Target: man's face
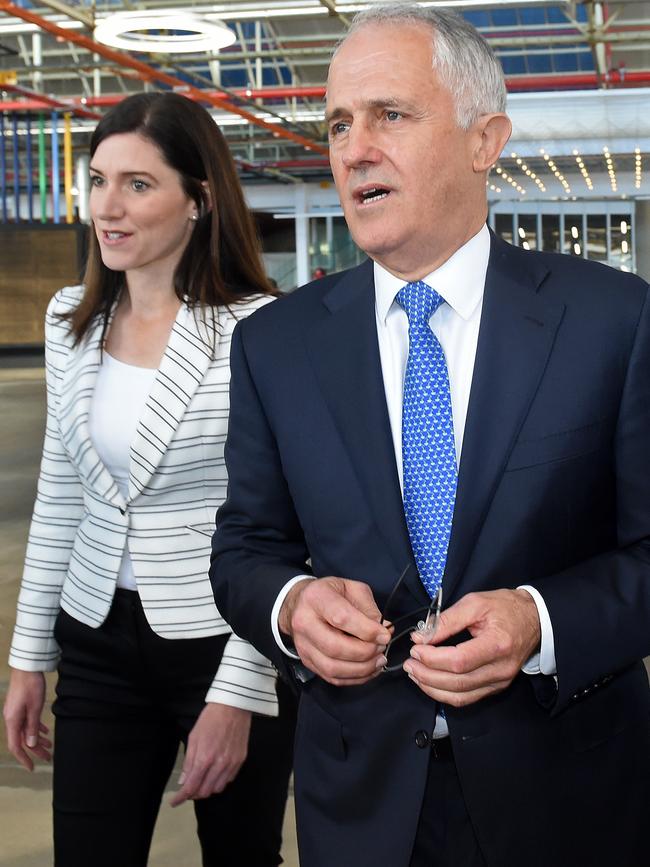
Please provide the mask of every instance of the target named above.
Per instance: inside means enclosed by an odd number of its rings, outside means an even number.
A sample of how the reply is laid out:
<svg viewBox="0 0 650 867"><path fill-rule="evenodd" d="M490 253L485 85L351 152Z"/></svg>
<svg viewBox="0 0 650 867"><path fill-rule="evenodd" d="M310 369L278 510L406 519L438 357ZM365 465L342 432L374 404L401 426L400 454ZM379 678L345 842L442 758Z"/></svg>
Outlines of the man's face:
<svg viewBox="0 0 650 867"><path fill-rule="evenodd" d="M407 24L369 24L347 39L330 66L327 93L327 116L332 170L348 226L357 245L396 276L417 280L436 268L477 231L486 218L485 176L473 170L473 156L481 140L474 129L465 132L457 126L453 99L432 68L432 35L429 27Z"/></svg>

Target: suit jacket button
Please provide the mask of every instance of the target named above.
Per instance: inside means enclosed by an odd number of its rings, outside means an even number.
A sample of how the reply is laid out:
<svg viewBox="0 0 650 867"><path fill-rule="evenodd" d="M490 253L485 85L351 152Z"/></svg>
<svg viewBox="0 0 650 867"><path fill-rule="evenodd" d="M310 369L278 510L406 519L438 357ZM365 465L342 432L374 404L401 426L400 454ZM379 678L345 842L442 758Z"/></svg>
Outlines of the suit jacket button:
<svg viewBox="0 0 650 867"><path fill-rule="evenodd" d="M415 743L417 747L422 749L428 746L429 742L429 736L427 732L423 730L418 730L415 735Z"/></svg>
<svg viewBox="0 0 650 867"><path fill-rule="evenodd" d="M121 508L120 506L119 510L121 515L124 516L126 513L126 508Z"/></svg>

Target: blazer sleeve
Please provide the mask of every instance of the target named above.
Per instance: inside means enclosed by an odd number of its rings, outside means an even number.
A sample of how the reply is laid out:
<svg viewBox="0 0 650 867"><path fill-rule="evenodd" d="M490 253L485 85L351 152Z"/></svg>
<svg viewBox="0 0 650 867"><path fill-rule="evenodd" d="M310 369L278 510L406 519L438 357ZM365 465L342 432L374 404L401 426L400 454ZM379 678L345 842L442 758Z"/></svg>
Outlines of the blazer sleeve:
<svg viewBox="0 0 650 867"><path fill-rule="evenodd" d="M650 652L650 303L647 293L630 349L618 413L613 448L613 463L615 478L618 548L579 563L560 574L530 582L542 595L547 606L553 627L558 679L556 701L552 711L557 712L610 680L613 675L635 664Z"/></svg>
<svg viewBox="0 0 650 867"><path fill-rule="evenodd" d="M232 633L227 643L215 678L206 696L206 702L224 704L268 716L278 716L278 705L276 691L276 680L277 674L271 663L248 642Z"/></svg>
<svg viewBox="0 0 650 867"><path fill-rule="evenodd" d="M296 575L310 573L306 542L284 475L276 441L260 399L249 367L245 345L246 321L237 326L233 334L231 354L231 395L229 427L225 450L229 478L228 497L217 513L217 529L213 537L210 576L218 608L235 631L251 639L255 646L290 680L295 679L290 659L283 654L273 638L271 626L271 613L278 594L287 581Z"/></svg>
<svg viewBox="0 0 650 867"><path fill-rule="evenodd" d="M53 636L55 621L60 609L61 588L67 573L75 535L83 514L82 486L77 473L61 441L58 417L58 407L60 383L69 349L66 339L67 325L56 315L68 306L65 302L65 289L54 296L48 307L45 325L45 357L47 400L46 429L36 497L29 533L24 569L17 607L17 618L10 651L9 664L14 668L31 671L50 671L56 668L59 650Z"/></svg>

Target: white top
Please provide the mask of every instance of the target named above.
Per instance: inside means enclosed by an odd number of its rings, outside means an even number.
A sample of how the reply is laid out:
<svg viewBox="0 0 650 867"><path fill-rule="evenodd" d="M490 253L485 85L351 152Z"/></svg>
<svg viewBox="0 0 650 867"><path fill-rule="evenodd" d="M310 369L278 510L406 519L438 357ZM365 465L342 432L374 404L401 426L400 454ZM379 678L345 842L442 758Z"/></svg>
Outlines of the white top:
<svg viewBox="0 0 650 867"><path fill-rule="evenodd" d="M124 498L128 498L129 479L131 459L131 446L134 440L139 422L158 370L136 366L119 361L104 351L90 405L89 422L90 438L101 460L112 476ZM138 590L128 547L126 541L117 580L117 586L131 590Z"/></svg>
<svg viewBox="0 0 650 867"><path fill-rule="evenodd" d="M460 248L438 269L423 278L445 301L431 317L430 326L442 346L447 363L450 386L457 464L460 460L479 333L485 282L490 252L490 234L484 224L480 231ZM380 359L388 412L400 485L403 489L402 450L402 426L403 386L409 347L407 314L394 298L405 283L374 261L375 310ZM527 673L556 674L552 625L544 602L539 592L527 585L519 585L532 595L538 609L542 631L541 654L534 654L523 669ZM296 576L284 586L275 603L272 613L272 626L275 639L285 653L295 656L283 643L278 628L279 610L288 592L297 581L310 576Z"/></svg>

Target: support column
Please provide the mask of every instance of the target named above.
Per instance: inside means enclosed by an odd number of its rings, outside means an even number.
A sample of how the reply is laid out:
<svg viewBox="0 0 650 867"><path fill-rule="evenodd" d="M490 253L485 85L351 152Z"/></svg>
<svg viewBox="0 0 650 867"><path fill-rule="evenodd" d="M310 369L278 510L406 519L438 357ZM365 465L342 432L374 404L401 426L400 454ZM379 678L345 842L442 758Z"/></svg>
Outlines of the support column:
<svg viewBox="0 0 650 867"><path fill-rule="evenodd" d="M326 240L328 251L328 274L333 271L335 266L334 261L334 253L333 246L334 242L333 221L333 217L330 215L325 217L326 229Z"/></svg>
<svg viewBox="0 0 650 867"><path fill-rule="evenodd" d="M635 204L634 239L636 255L636 270L639 276L650 282L650 200L637 200Z"/></svg>
<svg viewBox="0 0 650 867"><path fill-rule="evenodd" d="M295 185L295 231L296 253L296 285L299 286L309 281L309 219L306 215L307 209L307 190L304 184Z"/></svg>
<svg viewBox="0 0 650 867"><path fill-rule="evenodd" d="M77 189L77 206L80 223L90 224L89 197L89 156L86 152L76 157L75 166L75 185Z"/></svg>

